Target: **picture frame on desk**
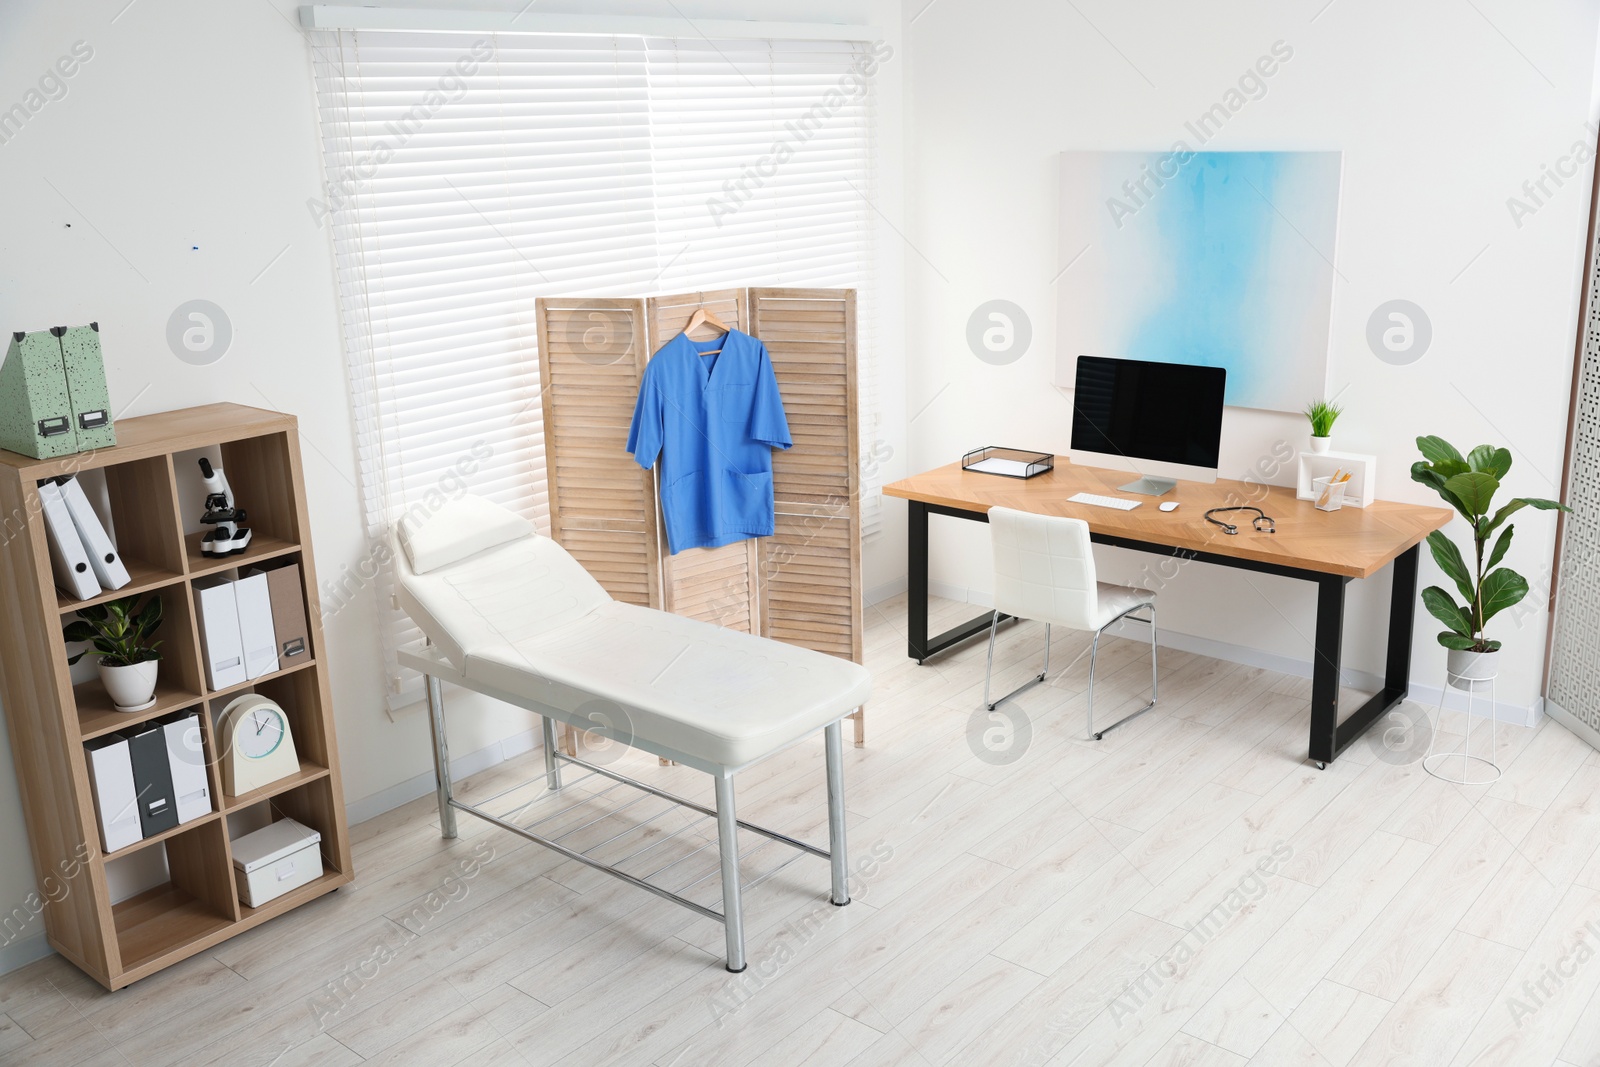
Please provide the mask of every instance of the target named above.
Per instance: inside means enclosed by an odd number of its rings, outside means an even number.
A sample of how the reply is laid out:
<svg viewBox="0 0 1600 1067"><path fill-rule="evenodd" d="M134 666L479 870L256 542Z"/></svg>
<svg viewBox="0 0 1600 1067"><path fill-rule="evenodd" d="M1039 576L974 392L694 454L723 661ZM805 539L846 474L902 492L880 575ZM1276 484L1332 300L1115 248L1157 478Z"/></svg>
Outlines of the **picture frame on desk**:
<svg viewBox="0 0 1600 1067"><path fill-rule="evenodd" d="M1303 451L1298 454L1296 494L1298 500L1315 500L1317 495L1312 486L1314 479L1329 477L1339 470L1352 477L1345 485L1343 506L1363 508L1370 506L1375 501L1377 456L1337 451L1317 453Z"/></svg>

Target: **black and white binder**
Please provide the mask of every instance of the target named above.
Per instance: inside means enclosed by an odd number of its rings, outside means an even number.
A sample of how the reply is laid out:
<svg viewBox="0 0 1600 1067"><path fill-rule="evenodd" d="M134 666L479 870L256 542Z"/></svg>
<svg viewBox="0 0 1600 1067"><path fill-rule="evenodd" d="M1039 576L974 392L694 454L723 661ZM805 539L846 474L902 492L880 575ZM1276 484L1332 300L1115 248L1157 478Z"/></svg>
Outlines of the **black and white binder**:
<svg viewBox="0 0 1600 1067"><path fill-rule="evenodd" d="M111 539L76 478L67 477L58 480L57 484L99 586L106 591L112 591L130 584L130 577Z"/></svg>
<svg viewBox="0 0 1600 1067"><path fill-rule="evenodd" d="M135 785L139 800L139 814L143 837L150 837L179 825L165 731L161 725L153 724L130 734L128 738Z"/></svg>
<svg viewBox="0 0 1600 1067"><path fill-rule="evenodd" d="M82 600L97 596L102 590L91 569L84 547L58 485L52 479L38 485L55 583L66 595Z"/></svg>

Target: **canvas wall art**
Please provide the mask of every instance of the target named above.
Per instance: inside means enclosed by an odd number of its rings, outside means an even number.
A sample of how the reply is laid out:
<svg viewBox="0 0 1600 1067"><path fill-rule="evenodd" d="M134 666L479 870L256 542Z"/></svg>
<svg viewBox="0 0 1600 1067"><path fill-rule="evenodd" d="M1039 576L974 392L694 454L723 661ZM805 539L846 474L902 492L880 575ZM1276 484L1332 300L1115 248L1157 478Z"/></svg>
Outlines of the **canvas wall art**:
<svg viewBox="0 0 1600 1067"><path fill-rule="evenodd" d="M1058 351L1067 386L1079 353L1225 367L1228 405L1295 412L1326 392L1341 164L1339 152L1190 152L1179 147L1170 153L1068 152L1061 156L1060 256L1064 270L1058 281Z"/></svg>

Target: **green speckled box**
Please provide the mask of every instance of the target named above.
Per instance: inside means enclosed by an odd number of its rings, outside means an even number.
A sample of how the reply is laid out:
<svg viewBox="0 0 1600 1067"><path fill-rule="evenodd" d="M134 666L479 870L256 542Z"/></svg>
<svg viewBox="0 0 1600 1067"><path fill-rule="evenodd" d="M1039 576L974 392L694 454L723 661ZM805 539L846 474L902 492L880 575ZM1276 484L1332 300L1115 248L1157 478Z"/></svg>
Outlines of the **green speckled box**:
<svg viewBox="0 0 1600 1067"><path fill-rule="evenodd" d="M55 327L48 331L12 334L0 371L0 447L41 460L116 444L97 323L79 327Z"/></svg>
<svg viewBox="0 0 1600 1067"><path fill-rule="evenodd" d="M51 331L31 332L11 335L4 364L0 364L0 447L38 459L70 454L79 451L59 340Z"/></svg>
<svg viewBox="0 0 1600 1067"><path fill-rule="evenodd" d="M59 331L60 345L71 406L73 428L77 438L77 452L114 446L116 439L112 418L98 324L91 323L85 326L54 329L52 333Z"/></svg>

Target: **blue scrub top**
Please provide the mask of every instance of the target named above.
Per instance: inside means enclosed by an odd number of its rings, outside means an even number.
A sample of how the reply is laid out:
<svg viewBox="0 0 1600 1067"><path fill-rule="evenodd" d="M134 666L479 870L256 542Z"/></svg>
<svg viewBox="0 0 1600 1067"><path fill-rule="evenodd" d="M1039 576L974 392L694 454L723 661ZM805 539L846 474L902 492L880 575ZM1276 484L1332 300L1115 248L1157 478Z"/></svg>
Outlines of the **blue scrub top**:
<svg viewBox="0 0 1600 1067"><path fill-rule="evenodd" d="M659 458L662 507L671 554L690 548L720 546L751 537L773 535L775 524L771 449L791 447L792 442L770 358L762 342L736 329L717 339L698 343L681 334L664 344L646 364L626 447L640 465L649 470ZM718 355L703 355L720 348Z"/></svg>

